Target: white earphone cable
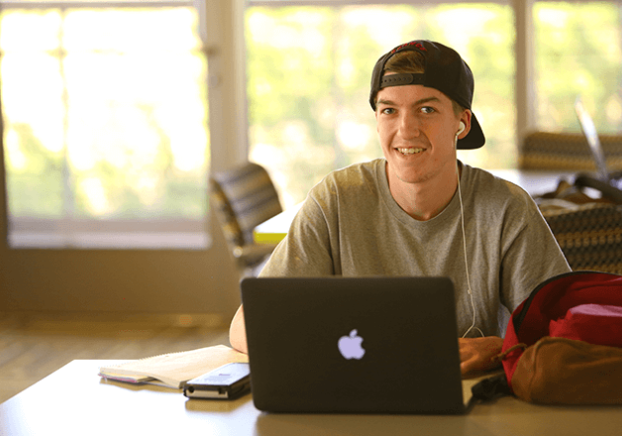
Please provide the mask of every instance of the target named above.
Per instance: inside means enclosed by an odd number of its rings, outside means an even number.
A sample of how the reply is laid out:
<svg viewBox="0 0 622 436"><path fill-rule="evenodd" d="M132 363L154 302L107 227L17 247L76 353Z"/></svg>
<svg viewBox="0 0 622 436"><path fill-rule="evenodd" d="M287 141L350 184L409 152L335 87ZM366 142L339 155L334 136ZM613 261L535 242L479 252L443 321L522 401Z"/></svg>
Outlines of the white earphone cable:
<svg viewBox="0 0 622 436"><path fill-rule="evenodd" d="M456 162L456 170L458 185L458 190L461 213L461 226L463 238L463 250L467 283L467 291L469 295L472 311L472 324L463 335L462 338L465 338L472 329L477 329L483 338L485 335L479 328L475 326L475 308L471 285L468 262L466 236L464 216L464 209L461 188L460 174L457 160ZM457 149L458 135L462 130L455 135L455 144Z"/></svg>

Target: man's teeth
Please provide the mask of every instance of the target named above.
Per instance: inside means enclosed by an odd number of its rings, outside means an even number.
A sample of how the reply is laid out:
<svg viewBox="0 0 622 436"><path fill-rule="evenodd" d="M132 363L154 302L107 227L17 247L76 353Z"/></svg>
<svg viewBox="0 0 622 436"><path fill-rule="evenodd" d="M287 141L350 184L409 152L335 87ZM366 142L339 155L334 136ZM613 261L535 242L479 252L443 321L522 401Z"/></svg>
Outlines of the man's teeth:
<svg viewBox="0 0 622 436"><path fill-rule="evenodd" d="M416 154L420 153L425 150L421 148L398 148L397 150L401 153L405 155L410 154Z"/></svg>

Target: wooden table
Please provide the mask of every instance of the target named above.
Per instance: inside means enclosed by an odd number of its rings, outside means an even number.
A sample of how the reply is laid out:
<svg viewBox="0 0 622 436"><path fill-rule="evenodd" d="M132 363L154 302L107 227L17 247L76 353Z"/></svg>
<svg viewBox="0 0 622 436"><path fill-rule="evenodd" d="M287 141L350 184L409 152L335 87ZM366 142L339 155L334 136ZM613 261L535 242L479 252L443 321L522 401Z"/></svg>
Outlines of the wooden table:
<svg viewBox="0 0 622 436"><path fill-rule="evenodd" d="M555 190L561 177L573 179L573 173L552 171L542 171L506 169L488 170L494 175L512 182L520 186L532 195L538 195ZM277 244L286 236L292 221L302 205L301 202L293 207L287 209L281 213L261 224L254 229L253 236L255 243L262 244Z"/></svg>
<svg viewBox="0 0 622 436"><path fill-rule="evenodd" d="M40 435L49 436L146 435L216 435L220 436L273 435L278 436L385 435L435 435L520 436L619 435L622 428L622 407L556 407L532 405L510 397L503 397L489 404L476 404L467 415L453 416L396 415L287 415L262 413L255 408L249 395L232 402L186 399L180 391L147 385L138 386L102 381L97 375L98 368L113 362L104 360L76 360L0 405L0 436ZM462 382L467 389L473 382L466 380Z"/></svg>

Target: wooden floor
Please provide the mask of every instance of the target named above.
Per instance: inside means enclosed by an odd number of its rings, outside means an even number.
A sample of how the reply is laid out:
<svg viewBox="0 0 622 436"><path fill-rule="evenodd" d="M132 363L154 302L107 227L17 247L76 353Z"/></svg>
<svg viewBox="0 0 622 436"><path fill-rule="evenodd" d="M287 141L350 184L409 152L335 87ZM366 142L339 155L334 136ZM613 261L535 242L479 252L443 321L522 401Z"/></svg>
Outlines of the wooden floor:
<svg viewBox="0 0 622 436"><path fill-rule="evenodd" d="M194 315L172 315L43 313L0 313L0 404L75 359L138 359L171 352L185 351L220 344L229 345L227 326L222 322Z"/></svg>

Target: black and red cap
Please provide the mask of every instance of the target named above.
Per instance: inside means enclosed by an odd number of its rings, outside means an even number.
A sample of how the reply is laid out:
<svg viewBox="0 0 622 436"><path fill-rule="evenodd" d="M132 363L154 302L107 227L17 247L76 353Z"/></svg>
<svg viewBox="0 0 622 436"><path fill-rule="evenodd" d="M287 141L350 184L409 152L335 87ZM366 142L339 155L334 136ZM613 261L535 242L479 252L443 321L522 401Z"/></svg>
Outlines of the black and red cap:
<svg viewBox="0 0 622 436"><path fill-rule="evenodd" d="M474 82L473 75L469 67L456 51L439 43L425 40L417 40L400 45L384 55L377 61L372 74L370 101L373 110L376 111L376 97L379 90L389 86L421 85L439 90L465 108L471 110L474 88ZM407 73L393 74L384 76L384 68L387 61L395 54L403 51L417 51L422 54L425 60L425 72L419 74ZM482 147L486 141L480 125L474 114L471 116L471 128L467 136L458 140L457 149L476 149Z"/></svg>

